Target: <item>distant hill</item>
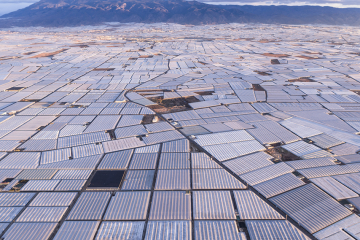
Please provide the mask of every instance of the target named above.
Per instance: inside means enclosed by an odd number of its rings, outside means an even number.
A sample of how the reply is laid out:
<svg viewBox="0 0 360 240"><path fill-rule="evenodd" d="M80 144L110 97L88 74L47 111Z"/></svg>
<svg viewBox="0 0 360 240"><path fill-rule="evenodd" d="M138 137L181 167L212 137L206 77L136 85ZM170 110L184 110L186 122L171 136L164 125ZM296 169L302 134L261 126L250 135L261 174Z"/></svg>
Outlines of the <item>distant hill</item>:
<svg viewBox="0 0 360 240"><path fill-rule="evenodd" d="M104 22L134 22L143 23L166 22L185 24L216 24L237 22L238 23L268 23L291 24L305 24L360 25L360 9L343 9L324 7L302 6L229 6L211 5L194 1L172 0L42 0L23 9L7 14L3 15L0 21L0 27L21 26L36 26L55 27L66 26L95 25Z"/></svg>

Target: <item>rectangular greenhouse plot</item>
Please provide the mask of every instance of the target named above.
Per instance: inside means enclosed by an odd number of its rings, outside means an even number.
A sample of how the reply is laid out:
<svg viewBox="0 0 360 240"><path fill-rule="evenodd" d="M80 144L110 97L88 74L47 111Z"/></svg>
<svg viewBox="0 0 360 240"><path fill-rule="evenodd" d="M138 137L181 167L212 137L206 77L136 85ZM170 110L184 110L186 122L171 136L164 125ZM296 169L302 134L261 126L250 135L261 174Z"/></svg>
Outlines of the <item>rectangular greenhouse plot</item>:
<svg viewBox="0 0 360 240"><path fill-rule="evenodd" d="M295 171L292 168L283 162L279 163L266 166L250 172L240 175L240 179L241 178L251 185L259 184L260 183L274 178Z"/></svg>
<svg viewBox="0 0 360 240"><path fill-rule="evenodd" d="M130 161L133 150L132 149L130 150L121 151L110 153L105 154L105 155L98 167L98 169L103 169L101 170L110 169L125 169L127 168Z"/></svg>
<svg viewBox="0 0 360 240"><path fill-rule="evenodd" d="M280 215L277 211L253 192L249 190L242 191L234 191L234 195L240 219L284 219L284 217Z"/></svg>
<svg viewBox="0 0 360 240"><path fill-rule="evenodd" d="M231 198L230 191L193 191L193 213L194 219L236 219L233 202Z"/></svg>
<svg viewBox="0 0 360 240"><path fill-rule="evenodd" d="M339 200L356 197L360 196L342 184L331 177L322 177L320 178L315 178L311 179L311 181L323 190L336 199Z"/></svg>
<svg viewBox="0 0 360 240"><path fill-rule="evenodd" d="M80 191L85 184L86 182L86 180L61 180L59 184L57 186L54 191Z"/></svg>
<svg viewBox="0 0 360 240"><path fill-rule="evenodd" d="M316 232L352 214L351 212L334 199L312 184L308 184L292 190L269 199L274 203L274 204L297 222L303 227L311 233Z"/></svg>
<svg viewBox="0 0 360 240"><path fill-rule="evenodd" d="M238 175L253 171L267 166L275 164L270 160L274 157L264 152L257 152L233 159L232 160L224 161L223 164L227 167L233 172Z"/></svg>
<svg viewBox="0 0 360 240"><path fill-rule="evenodd" d="M149 218L149 220L191 220L191 195L184 191L155 191L153 195L152 203Z"/></svg>
<svg viewBox="0 0 360 240"><path fill-rule="evenodd" d="M351 235L355 237L357 237L360 224L360 217L355 214L353 214L349 216L313 234L317 239L323 239L337 237L340 239L343 235L345 239L349 237L349 235ZM355 232L351 231L353 230L357 231Z"/></svg>
<svg viewBox="0 0 360 240"><path fill-rule="evenodd" d="M288 173L269 180L255 185L253 187L264 196L267 198L269 198L282 193L298 187L303 185L306 184L293 174L292 173Z"/></svg>
<svg viewBox="0 0 360 240"><path fill-rule="evenodd" d="M359 194L360 194L360 173L354 173L352 174L347 174L335 176L332 177L341 183L355 192Z"/></svg>
<svg viewBox="0 0 360 240"><path fill-rule="evenodd" d="M55 236L54 240L60 240L73 239L82 240L93 239L100 223L99 221L64 221L59 230ZM81 231L78 230L81 229Z"/></svg>
<svg viewBox="0 0 360 240"><path fill-rule="evenodd" d="M288 239L307 240L311 239L301 232L301 231L288 221L284 220L249 220L245 222L251 239Z"/></svg>
<svg viewBox="0 0 360 240"><path fill-rule="evenodd" d="M3 222L12 222L16 216L20 213L23 208L24 207L0 207L0 221Z"/></svg>
<svg viewBox="0 0 360 240"><path fill-rule="evenodd" d="M190 185L190 170L183 169L180 169L176 170L158 170L156 182L155 187L156 190L187 190L191 188Z"/></svg>
<svg viewBox="0 0 360 240"><path fill-rule="evenodd" d="M329 157L324 157L320 158L314 158L306 160L296 160L288 161L285 163L295 169L301 169L314 168L319 167L336 165L335 160L335 158Z"/></svg>
<svg viewBox="0 0 360 240"><path fill-rule="evenodd" d="M70 206L70 205L77 194L78 193L70 192L59 193L47 192L41 192L33 199L29 206L44 207L66 206Z"/></svg>
<svg viewBox="0 0 360 240"><path fill-rule="evenodd" d="M35 195L35 193L23 193L14 192L10 193L0 193L0 206L8 206L6 207L15 206L25 206Z"/></svg>
<svg viewBox="0 0 360 240"><path fill-rule="evenodd" d="M244 232L240 232L238 231L238 227L236 221L226 220L227 221L221 220L223 221L194 221L194 225L195 233L196 240L205 240L212 239L214 235L215 236L226 236L226 240L247 240L246 236ZM222 237L221 237L217 239L222 239Z"/></svg>
<svg viewBox="0 0 360 240"><path fill-rule="evenodd" d="M193 189L246 189L246 186L230 174L224 169L193 169L192 172L192 185Z"/></svg>
<svg viewBox="0 0 360 240"><path fill-rule="evenodd" d="M192 168L197 169L205 169L222 168L216 162L212 160L209 156L202 152L194 152L196 153L191 153L191 156Z"/></svg>
<svg viewBox="0 0 360 240"><path fill-rule="evenodd" d="M50 236L51 234L54 230L57 224L58 223L15 223L11 225L11 226L6 232L4 236L4 239L28 239L47 240Z"/></svg>
<svg viewBox="0 0 360 240"><path fill-rule="evenodd" d="M170 239L174 236L178 236L178 239L187 240L191 240L191 225L192 227L191 221L149 221L147 227L145 238L145 240L153 240Z"/></svg>
<svg viewBox="0 0 360 240"><path fill-rule="evenodd" d="M154 180L155 170L128 170L125 178L122 185L121 190L151 190L152 185Z"/></svg>
<svg viewBox="0 0 360 240"><path fill-rule="evenodd" d="M110 192L84 192L80 196L68 215L67 220L100 220L102 217L106 207L110 198Z"/></svg>
<svg viewBox="0 0 360 240"><path fill-rule="evenodd" d="M24 210L20 216L16 221L17 222L59 222L65 213L67 209L67 207L29 207Z"/></svg>
<svg viewBox="0 0 360 240"><path fill-rule="evenodd" d="M156 167L158 157L158 153L134 153L130 164L129 169L155 169Z"/></svg>
<svg viewBox="0 0 360 240"><path fill-rule="evenodd" d="M175 152L190 152L190 144L189 140L185 139L181 139L183 140L178 140L164 143L162 147L162 152L166 153Z"/></svg>
<svg viewBox="0 0 360 240"><path fill-rule="evenodd" d="M150 191L133 191L131 192L117 192L115 196L111 200L104 216L104 220L145 220L146 218L150 197Z"/></svg>
<svg viewBox="0 0 360 240"><path fill-rule="evenodd" d="M111 239L125 239L123 240L129 239L138 240L142 239L145 223L144 221L121 221L123 222L115 221L106 221L102 222L100 227L97 233L96 240ZM85 239L93 239L89 236L90 237ZM96 230L96 228L94 228L94 233Z"/></svg>
<svg viewBox="0 0 360 240"><path fill-rule="evenodd" d="M157 168L162 169L185 169L190 168L190 153L161 153L160 158L159 167Z"/></svg>

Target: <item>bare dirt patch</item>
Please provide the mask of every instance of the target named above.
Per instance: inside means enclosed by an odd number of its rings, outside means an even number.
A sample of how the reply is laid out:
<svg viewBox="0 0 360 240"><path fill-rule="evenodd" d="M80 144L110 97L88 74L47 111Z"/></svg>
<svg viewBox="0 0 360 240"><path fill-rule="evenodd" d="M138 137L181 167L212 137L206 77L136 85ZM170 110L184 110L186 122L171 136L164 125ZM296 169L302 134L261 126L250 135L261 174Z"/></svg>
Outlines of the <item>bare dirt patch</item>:
<svg viewBox="0 0 360 240"><path fill-rule="evenodd" d="M31 55L37 52L27 52L25 53L21 53L24 55Z"/></svg>
<svg viewBox="0 0 360 240"><path fill-rule="evenodd" d="M256 71L253 71L260 75L265 76L270 76L271 74L266 72L254 70Z"/></svg>
<svg viewBox="0 0 360 240"><path fill-rule="evenodd" d="M95 68L91 71L110 71L115 70L115 68Z"/></svg>
<svg viewBox="0 0 360 240"><path fill-rule="evenodd" d="M278 58L285 58L291 56L287 54L281 54L267 53L263 53L265 54L261 54L264 56Z"/></svg>
<svg viewBox="0 0 360 240"><path fill-rule="evenodd" d="M157 104L153 105L147 106L157 113L162 113L160 114L178 112L182 111L193 110L192 109L188 103L199 102L199 100L192 96L190 97L182 98L164 99L161 97L154 98L150 98L148 99L156 103Z"/></svg>
<svg viewBox="0 0 360 240"><path fill-rule="evenodd" d="M276 159L282 161L288 161L297 160L301 159L297 156L293 154L285 149L281 147L275 147L273 148L269 148L268 150L264 151L269 154L275 158Z"/></svg>
<svg viewBox="0 0 360 240"><path fill-rule="evenodd" d="M32 58L36 58L47 57L51 57L55 56L55 55L65 51L69 49L60 49L60 50L53 52L45 53L37 54L37 55L30 57Z"/></svg>
<svg viewBox="0 0 360 240"><path fill-rule="evenodd" d="M301 78L294 79L290 79L287 81L292 82L315 82L315 81L308 77L299 77Z"/></svg>
<svg viewBox="0 0 360 240"><path fill-rule="evenodd" d="M320 57L314 57L310 56L300 55L301 56L296 56L296 57L305 59L310 60L323 59Z"/></svg>

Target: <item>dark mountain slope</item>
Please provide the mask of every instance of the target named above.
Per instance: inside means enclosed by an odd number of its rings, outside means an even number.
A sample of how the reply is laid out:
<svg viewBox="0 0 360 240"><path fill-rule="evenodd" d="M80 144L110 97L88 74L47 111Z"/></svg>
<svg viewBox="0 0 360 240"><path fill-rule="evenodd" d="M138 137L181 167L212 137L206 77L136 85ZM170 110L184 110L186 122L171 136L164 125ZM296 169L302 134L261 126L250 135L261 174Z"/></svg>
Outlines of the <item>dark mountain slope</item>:
<svg viewBox="0 0 360 240"><path fill-rule="evenodd" d="M197 2L192 2L171 0L167 1L148 1L126 0L119 1L83 0L43 0L26 8L1 16L4 18L13 18L12 22L15 24L15 19L19 21L16 25L30 26L34 25L49 26L63 26L95 24L103 22L142 22L146 23L159 22L171 22L185 24L201 24L224 23L239 21L246 21L242 12L238 9L225 9Z"/></svg>
<svg viewBox="0 0 360 240"><path fill-rule="evenodd" d="M360 25L360 9L341 9L326 7L312 7L308 6L300 7L276 6L219 6L206 4L194 1L172 0L42 0L28 7L2 16L0 23L0 27L19 26L46 26L50 27L67 26L92 25L104 22L139 22L143 23L166 22L185 24L216 24L236 22L241 23L247 23L251 22L258 23L301 24L307 24Z"/></svg>

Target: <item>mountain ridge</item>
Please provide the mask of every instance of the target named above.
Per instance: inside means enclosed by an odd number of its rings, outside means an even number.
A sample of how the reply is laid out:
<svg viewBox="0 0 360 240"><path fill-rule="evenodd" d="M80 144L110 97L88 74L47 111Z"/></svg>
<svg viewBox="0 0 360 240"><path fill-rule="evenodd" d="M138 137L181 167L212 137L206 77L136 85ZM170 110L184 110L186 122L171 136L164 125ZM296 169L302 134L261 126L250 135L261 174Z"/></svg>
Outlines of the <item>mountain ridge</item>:
<svg viewBox="0 0 360 240"><path fill-rule="evenodd" d="M3 15L0 21L0 27L21 26L25 27L30 26L58 27L67 26L96 25L105 22L117 22L126 23L130 22L147 23L164 22L195 25L204 24L243 23L295 24L320 24L343 25L360 25L360 9L343 9L327 7L301 6L253 6L215 5L207 4L195 1L173 0L88 0L42 0L23 9Z"/></svg>

